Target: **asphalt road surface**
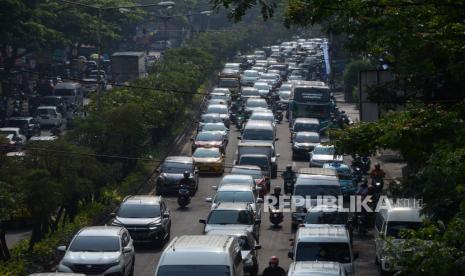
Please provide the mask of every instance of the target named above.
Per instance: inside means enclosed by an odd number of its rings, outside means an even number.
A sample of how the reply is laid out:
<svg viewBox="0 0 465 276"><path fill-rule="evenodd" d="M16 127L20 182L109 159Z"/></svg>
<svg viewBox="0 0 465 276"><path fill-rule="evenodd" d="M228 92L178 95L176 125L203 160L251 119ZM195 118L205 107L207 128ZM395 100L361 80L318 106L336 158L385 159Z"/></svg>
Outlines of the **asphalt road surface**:
<svg viewBox="0 0 465 276"><path fill-rule="evenodd" d="M201 218L206 218L210 209L210 204L205 202L206 197L212 196L216 193L211 187L218 184L222 176L213 176L201 175L198 192L192 199L191 204L184 210L179 209L176 201L177 197L167 197L166 200L171 212L172 220L171 237L190 234L191 235L201 235L203 230L204 225L197 222ZM279 257L281 266L287 270L292 260L287 257L287 253L290 248L289 239L293 238L294 234L291 229L291 218L290 213L284 215L284 221L281 228L273 228L269 222L268 213L263 212L262 217L262 222L260 230L260 239L262 248L259 252L259 272L261 273L268 264L268 260L270 256L275 255ZM292 162L291 158L292 154L290 140L290 134L287 121L284 120L282 123L277 125L277 152L281 155L278 159L278 170L284 170L287 164L292 164L295 169L303 167L308 167L308 162L302 161L296 162ZM153 276L155 268L163 249L150 245L138 245L136 248L136 258L135 275L140 276ZM357 239L354 243L354 251L358 251L361 256L357 259L355 269L356 275L378 275L374 261L373 253L374 248L372 239L368 239L361 241ZM239 132L232 126L226 153L226 165L231 165L235 159L235 153L237 148ZM272 180L272 188L278 185L282 188L283 182L279 175L278 178ZM190 155L190 144L185 144L182 155ZM227 169L226 174L231 170Z"/></svg>

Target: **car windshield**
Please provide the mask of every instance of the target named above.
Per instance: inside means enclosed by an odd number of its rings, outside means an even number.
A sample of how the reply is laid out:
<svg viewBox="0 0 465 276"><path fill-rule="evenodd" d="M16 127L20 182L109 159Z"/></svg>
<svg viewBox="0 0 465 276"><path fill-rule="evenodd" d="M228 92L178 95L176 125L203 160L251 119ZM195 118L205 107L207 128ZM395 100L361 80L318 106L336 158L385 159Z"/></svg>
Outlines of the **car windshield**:
<svg viewBox="0 0 465 276"><path fill-rule="evenodd" d="M207 223L208 224L240 224L249 225L253 224L253 217L251 213L249 211L243 210L237 211L239 210L215 210L210 213Z"/></svg>
<svg viewBox="0 0 465 276"><path fill-rule="evenodd" d="M261 170L254 169L238 168L233 168L231 172L231 174L236 174L251 175L254 180L259 179L261 179L263 176Z"/></svg>
<svg viewBox="0 0 465 276"><path fill-rule="evenodd" d="M223 125L225 124L207 124L202 127L202 130L209 131L225 131L228 129Z"/></svg>
<svg viewBox="0 0 465 276"><path fill-rule="evenodd" d="M295 259L296 262L303 261L329 261L343 263L350 263L351 261L349 243L325 242L317 243L319 242L299 242L297 246L296 254Z"/></svg>
<svg viewBox="0 0 465 276"><path fill-rule="evenodd" d="M255 88L259 90L269 90L269 86L266 84L255 84L254 87Z"/></svg>
<svg viewBox="0 0 465 276"><path fill-rule="evenodd" d="M59 96L74 96L75 94L75 90L71 89L55 89L54 91L54 95Z"/></svg>
<svg viewBox="0 0 465 276"><path fill-rule="evenodd" d="M274 122L274 115L272 114L252 114L250 118L250 120L261 120L270 121Z"/></svg>
<svg viewBox="0 0 465 276"><path fill-rule="evenodd" d="M328 211L330 212L316 211L309 211L305 217L303 223L306 224L346 224L348 220L348 213L333 211L334 212Z"/></svg>
<svg viewBox="0 0 465 276"><path fill-rule="evenodd" d="M389 221L387 227L386 235L390 237L393 237L397 239L401 239L402 237L402 232L405 230L415 230L421 227L423 223L419 222L407 222Z"/></svg>
<svg viewBox="0 0 465 276"><path fill-rule="evenodd" d="M214 203L224 202L237 202L254 203L254 199L253 192L251 191L219 191L215 197Z"/></svg>
<svg viewBox="0 0 465 276"><path fill-rule="evenodd" d="M341 194L341 192L340 187L331 185L297 185L295 188L294 195L298 196L307 197L307 196L314 197L328 195L333 196L337 196Z"/></svg>
<svg viewBox="0 0 465 276"><path fill-rule="evenodd" d="M259 77L262 79L272 80L276 80L277 76L276 76L272 74L263 74Z"/></svg>
<svg viewBox="0 0 465 276"><path fill-rule="evenodd" d="M76 237L71 244L68 251L75 252L114 252L120 250L120 241L119 237L115 236L86 236L82 235Z"/></svg>
<svg viewBox="0 0 465 276"><path fill-rule="evenodd" d="M211 150L203 148L199 148L197 149L196 149L193 155L193 157L200 158L218 158L222 155L221 154L218 150Z"/></svg>
<svg viewBox="0 0 465 276"><path fill-rule="evenodd" d="M225 106L209 106L207 109L207 113L211 113L226 114L228 113L228 108Z"/></svg>
<svg viewBox="0 0 465 276"><path fill-rule="evenodd" d="M335 153L335 148L333 147L315 147L315 149L313 151L314 154L319 155L334 155Z"/></svg>
<svg viewBox="0 0 465 276"><path fill-rule="evenodd" d="M202 116L202 122L205 123L213 123L222 122L222 119L218 116Z"/></svg>
<svg viewBox="0 0 465 276"><path fill-rule="evenodd" d="M315 124L307 123L295 123L293 131L296 132L303 131L318 132L319 130L319 125Z"/></svg>
<svg viewBox="0 0 465 276"><path fill-rule="evenodd" d="M213 276L230 276L230 270L229 266L221 265L165 265L158 268L157 276L181 276L192 275Z"/></svg>
<svg viewBox="0 0 465 276"><path fill-rule="evenodd" d="M267 140L272 141L273 139L273 132L272 130L262 129L245 129L243 133L242 139L247 140Z"/></svg>
<svg viewBox="0 0 465 276"><path fill-rule="evenodd" d="M268 168L268 162L266 158L254 157L250 156L242 156L240 160L240 165L254 165L259 167L263 170L267 170Z"/></svg>
<svg viewBox="0 0 465 276"><path fill-rule="evenodd" d="M258 77L259 75L257 71L245 71L244 74L244 76L249 77Z"/></svg>
<svg viewBox="0 0 465 276"><path fill-rule="evenodd" d="M255 99L251 100L248 100L247 103L247 107L259 107L266 108L269 106L266 103L266 101L261 99Z"/></svg>
<svg viewBox="0 0 465 276"><path fill-rule="evenodd" d="M162 167L162 171L166 173L175 173L180 174L185 172L186 171L191 171L192 169L192 164L183 163L177 162L165 162Z"/></svg>
<svg viewBox="0 0 465 276"><path fill-rule="evenodd" d="M300 143L319 143L320 141L320 139L318 135L306 135L297 133L296 137L294 139L295 142Z"/></svg>
<svg viewBox="0 0 465 276"><path fill-rule="evenodd" d="M202 132L197 135L196 141L221 141L222 137L222 135L218 133L214 132Z"/></svg>
<svg viewBox="0 0 465 276"><path fill-rule="evenodd" d="M220 87L233 88L239 87L239 81L236 79L220 79L219 82L218 86Z"/></svg>
<svg viewBox="0 0 465 276"><path fill-rule="evenodd" d="M37 114L42 115L55 115L56 113L55 109L37 109Z"/></svg>
<svg viewBox="0 0 465 276"><path fill-rule="evenodd" d="M156 218L160 217L160 206L158 205L146 204L122 204L119 209L118 212L117 216L119 217L126 218Z"/></svg>
<svg viewBox="0 0 465 276"><path fill-rule="evenodd" d="M229 97L225 94L211 94L211 99L216 100L227 100L228 98Z"/></svg>
<svg viewBox="0 0 465 276"><path fill-rule="evenodd" d="M259 93L257 89L244 89L241 94L243 95L241 96L259 96Z"/></svg>

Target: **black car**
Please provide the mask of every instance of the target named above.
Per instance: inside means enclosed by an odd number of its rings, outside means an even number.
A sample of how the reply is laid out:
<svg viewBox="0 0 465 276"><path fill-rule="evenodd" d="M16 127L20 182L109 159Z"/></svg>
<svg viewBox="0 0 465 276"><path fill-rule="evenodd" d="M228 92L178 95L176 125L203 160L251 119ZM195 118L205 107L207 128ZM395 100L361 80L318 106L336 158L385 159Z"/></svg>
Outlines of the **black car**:
<svg viewBox="0 0 465 276"><path fill-rule="evenodd" d="M156 191L157 195L162 195L170 193L176 193L178 192L180 180L184 177L183 175L185 171L188 171L192 180L191 193L194 195L198 188L198 175L199 173L195 165L192 157L184 156L169 156L165 160L158 170L158 176L156 182Z"/></svg>
<svg viewBox="0 0 465 276"><path fill-rule="evenodd" d="M11 117L6 120L6 122L5 126L8 127L15 127L20 128L21 133L25 135L28 139L29 138L36 135L40 135L40 124L32 117Z"/></svg>
<svg viewBox="0 0 465 276"><path fill-rule="evenodd" d="M119 207L117 213L112 215L114 219L111 225L125 227L128 231L135 242L156 242L162 244L170 239L171 221L170 213L163 199L158 196L139 195L135 196L130 196L125 198Z"/></svg>

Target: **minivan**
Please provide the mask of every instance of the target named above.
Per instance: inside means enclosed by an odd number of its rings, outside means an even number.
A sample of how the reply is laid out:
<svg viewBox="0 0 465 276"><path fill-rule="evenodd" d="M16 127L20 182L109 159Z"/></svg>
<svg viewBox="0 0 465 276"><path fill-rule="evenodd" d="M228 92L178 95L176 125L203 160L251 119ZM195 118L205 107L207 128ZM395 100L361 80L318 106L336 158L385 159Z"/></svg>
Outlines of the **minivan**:
<svg viewBox="0 0 465 276"><path fill-rule="evenodd" d="M214 276L220 275L229 276L243 276L243 265L240 247L236 237L223 235L213 235L209 236L197 235L186 235L179 237L175 237L165 249L162 254L155 272L155 276L180 276L191 275Z"/></svg>
<svg viewBox="0 0 465 276"><path fill-rule="evenodd" d="M343 194L342 193L337 175L335 171L330 169L314 168L301 168L298 172L296 181L294 187L293 196L299 196L305 198L310 196L311 204L312 206L316 204L318 196L333 196L337 197ZM304 206L297 206L292 214L292 227L296 228L300 221L304 219L307 211Z"/></svg>
<svg viewBox="0 0 465 276"><path fill-rule="evenodd" d="M276 136L275 128L270 121L254 120L250 120L245 126L242 133L242 136L238 137L244 142L267 142L272 143L275 147L275 141L279 140Z"/></svg>
<svg viewBox="0 0 465 276"><path fill-rule="evenodd" d="M83 105L83 92L80 84L79 83L71 82L64 82L60 83L57 83L54 88L54 96L59 96L63 98L69 107L70 106L79 107Z"/></svg>
<svg viewBox="0 0 465 276"><path fill-rule="evenodd" d="M420 214L421 208L407 207L391 207L386 209L380 209L375 218L374 235L375 241L376 263L380 266L380 270L382 275L398 270L399 268L394 266L392 262L392 257L387 253L388 244L386 240L388 238L392 239L392 244L400 244L404 241L401 235L402 230L413 229L417 229L421 227L423 218Z"/></svg>
<svg viewBox="0 0 465 276"><path fill-rule="evenodd" d="M338 225L326 225L328 226L316 227L302 227L298 229L292 249L288 253L288 257L292 259L296 262L309 261L328 261L341 263L344 269L347 274L354 275L354 271L353 260L358 256L353 254L348 231L344 226Z"/></svg>

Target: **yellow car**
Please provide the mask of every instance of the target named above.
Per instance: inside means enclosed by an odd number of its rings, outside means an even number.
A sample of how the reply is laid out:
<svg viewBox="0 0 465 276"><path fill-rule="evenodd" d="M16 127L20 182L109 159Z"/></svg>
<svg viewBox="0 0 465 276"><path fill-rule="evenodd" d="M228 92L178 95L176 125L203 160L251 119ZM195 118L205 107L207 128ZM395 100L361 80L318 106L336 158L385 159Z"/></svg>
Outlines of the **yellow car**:
<svg viewBox="0 0 465 276"><path fill-rule="evenodd" d="M215 147L207 148L200 147L194 151L193 156L194 162L200 173L214 173L223 174L225 165L225 160L224 156L221 152L220 149Z"/></svg>

